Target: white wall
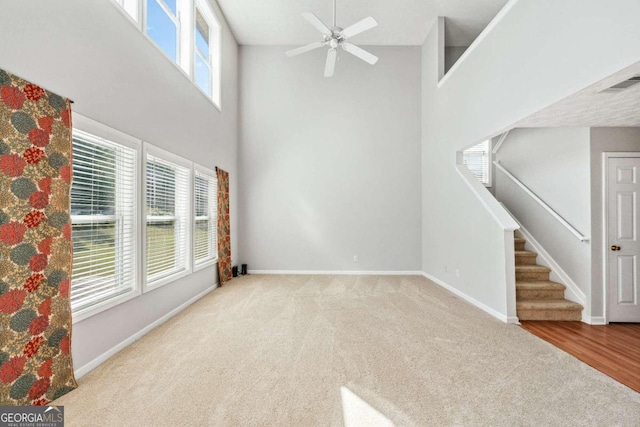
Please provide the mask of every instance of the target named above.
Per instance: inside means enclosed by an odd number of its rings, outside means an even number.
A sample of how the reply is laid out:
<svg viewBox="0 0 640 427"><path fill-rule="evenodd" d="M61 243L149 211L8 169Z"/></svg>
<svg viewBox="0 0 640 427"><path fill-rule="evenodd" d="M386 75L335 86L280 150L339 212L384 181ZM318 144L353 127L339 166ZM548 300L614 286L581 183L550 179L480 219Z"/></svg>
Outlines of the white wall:
<svg viewBox="0 0 640 427"><path fill-rule="evenodd" d="M615 8L598 0L519 0L508 3L495 25L491 26L477 39L443 80L438 85L438 62L443 52L439 28L432 29L423 46L422 110L423 114L422 140L423 270L471 297L504 314L505 306L504 250L496 243L499 230L486 211L455 172L455 152L511 127L513 123L637 61L640 56L640 27L637 23L640 16L640 3L636 0L621 0ZM460 278L451 272L451 262L460 269Z"/></svg>
<svg viewBox="0 0 640 427"><path fill-rule="evenodd" d="M242 47L241 51L241 156L240 245L243 263L248 263L250 270L407 271L420 270L420 49L416 47L366 47L381 59L374 67L342 51L333 78L323 78L326 48L288 59L283 53L290 47ZM354 254L360 258L358 262L353 261Z"/></svg>
<svg viewBox="0 0 640 427"><path fill-rule="evenodd" d="M4 1L0 15L0 68L32 81L50 90L75 101L73 110L95 120L211 168L218 166L230 172L231 190L232 249L237 260L237 140L238 118L237 45L228 27L223 24L222 59L222 113L147 39L134 26L117 8L116 3L109 0L67 0L60 2L41 1ZM77 369L216 283L215 267L210 267L75 324L73 331L73 358Z"/></svg>
<svg viewBox="0 0 640 427"><path fill-rule="evenodd" d="M603 242L603 207L602 203L603 185L603 152L640 152L640 128L591 128L591 188L592 248L591 260L592 287L591 298L592 316L603 316L603 249L607 242Z"/></svg>
<svg viewBox="0 0 640 427"><path fill-rule="evenodd" d="M422 241L423 271L505 317L516 314L507 312L508 307L504 255L504 232L487 210L483 208L473 192L463 182L455 170L456 151L447 137L437 136L438 131L450 121L464 122L455 115L442 120L437 115L438 104L445 101L441 99L437 88L439 64L439 49L443 43L444 28L436 25L427 38L422 50Z"/></svg>
<svg viewBox="0 0 640 427"><path fill-rule="evenodd" d="M512 130L495 157L503 166L550 206L554 210L582 234L587 236L591 235L590 128L523 128ZM591 242L582 242L520 188L499 170L495 170L494 175L495 195L524 226L588 297L591 286L591 270L587 268L591 263Z"/></svg>
<svg viewBox="0 0 640 427"><path fill-rule="evenodd" d="M445 49L445 64L444 73L448 72L450 68L454 65L466 50L468 46L461 47L455 46L449 47L448 45Z"/></svg>

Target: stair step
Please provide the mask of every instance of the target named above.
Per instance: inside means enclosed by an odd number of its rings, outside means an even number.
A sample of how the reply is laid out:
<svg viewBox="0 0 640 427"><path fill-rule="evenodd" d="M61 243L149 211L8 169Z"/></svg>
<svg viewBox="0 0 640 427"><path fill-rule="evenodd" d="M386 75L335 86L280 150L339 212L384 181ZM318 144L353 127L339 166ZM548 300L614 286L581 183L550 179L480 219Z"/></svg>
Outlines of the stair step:
<svg viewBox="0 0 640 427"><path fill-rule="evenodd" d="M515 250L515 261L516 265L535 265L536 263L537 253L535 252L523 250Z"/></svg>
<svg viewBox="0 0 640 427"><path fill-rule="evenodd" d="M517 251L524 251L525 249L525 244L526 240L524 238L518 237L514 237L514 249Z"/></svg>
<svg viewBox="0 0 640 427"><path fill-rule="evenodd" d="M547 281L516 281L516 301L527 300L562 300L564 297L564 292L566 288L564 285L555 282Z"/></svg>
<svg viewBox="0 0 640 427"><path fill-rule="evenodd" d="M516 265L515 269L516 277L516 281L549 281L549 274L552 270L547 267L538 265Z"/></svg>
<svg viewBox="0 0 640 427"><path fill-rule="evenodd" d="M559 321L580 321L583 307L577 303L563 299L556 300L524 300L516 302L516 309L519 320L536 320Z"/></svg>

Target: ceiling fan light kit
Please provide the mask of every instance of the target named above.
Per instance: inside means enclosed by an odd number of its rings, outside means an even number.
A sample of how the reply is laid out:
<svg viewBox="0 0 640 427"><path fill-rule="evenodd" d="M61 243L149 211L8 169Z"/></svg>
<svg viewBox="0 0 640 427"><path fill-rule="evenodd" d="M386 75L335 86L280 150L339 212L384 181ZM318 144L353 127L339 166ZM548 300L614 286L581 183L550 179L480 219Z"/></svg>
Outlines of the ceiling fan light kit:
<svg viewBox="0 0 640 427"><path fill-rule="evenodd" d="M325 66L324 77L331 77L334 75L338 49L340 48L349 53L372 65L379 61L376 56L357 46L347 42L347 39L377 26L376 20L372 17L366 18L344 29L336 25L336 0L333 1L333 26L330 28L323 23L315 14L309 12L301 14L305 19L321 33L323 37L321 41L309 44L286 52L287 57L291 57L326 46L329 47Z"/></svg>

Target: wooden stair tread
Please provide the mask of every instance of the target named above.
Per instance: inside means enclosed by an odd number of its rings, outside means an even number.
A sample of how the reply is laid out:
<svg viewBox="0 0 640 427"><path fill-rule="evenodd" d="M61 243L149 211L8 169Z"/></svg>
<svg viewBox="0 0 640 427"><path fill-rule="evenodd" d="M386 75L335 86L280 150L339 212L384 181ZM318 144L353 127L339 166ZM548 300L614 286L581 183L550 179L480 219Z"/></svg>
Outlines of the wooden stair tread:
<svg viewBox="0 0 640 427"><path fill-rule="evenodd" d="M566 288L565 286L559 283L550 281L516 281L516 289L521 290L519 289L540 290L565 290Z"/></svg>
<svg viewBox="0 0 640 427"><path fill-rule="evenodd" d="M538 254L536 252L524 250L515 250L514 252L516 257L519 256L529 256L536 257Z"/></svg>
<svg viewBox="0 0 640 427"><path fill-rule="evenodd" d="M539 265L516 265L515 268L516 272L551 272L551 269L547 267Z"/></svg>
<svg viewBox="0 0 640 427"><path fill-rule="evenodd" d="M536 262L538 254L535 252L523 250L525 248L518 248L514 251L515 257L515 265L536 265Z"/></svg>
<svg viewBox="0 0 640 427"><path fill-rule="evenodd" d="M525 246L526 240L522 238L518 237L514 237L514 249L518 251L523 251L525 250Z"/></svg>
<svg viewBox="0 0 640 427"><path fill-rule="evenodd" d="M516 306L517 310L555 310L578 311L582 311L583 307L579 304L568 300L525 300L521 301L517 301Z"/></svg>
<svg viewBox="0 0 640 427"><path fill-rule="evenodd" d="M516 283L516 313L520 320L561 322L566 321L581 321L583 307L580 304L564 299L564 295L566 288L563 284L557 283L549 280L550 268L536 264L538 254L525 248L526 239L514 235L514 243Z"/></svg>

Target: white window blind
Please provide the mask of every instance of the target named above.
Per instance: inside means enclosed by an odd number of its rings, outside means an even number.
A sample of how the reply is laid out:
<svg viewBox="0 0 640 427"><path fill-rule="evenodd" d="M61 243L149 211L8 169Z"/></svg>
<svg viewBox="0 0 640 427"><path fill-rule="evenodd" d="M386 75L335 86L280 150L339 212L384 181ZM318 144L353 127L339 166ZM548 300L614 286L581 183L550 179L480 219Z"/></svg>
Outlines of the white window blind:
<svg viewBox="0 0 640 427"><path fill-rule="evenodd" d="M217 178L214 173L208 174L196 169L194 183L194 207L195 211L194 244L194 255L195 265L201 265L217 258L217 232L216 228L217 222Z"/></svg>
<svg viewBox="0 0 640 427"><path fill-rule="evenodd" d="M73 268L71 290L71 305L74 313L87 310L97 305L114 299L135 289L136 267L135 244L136 150L74 129L73 146L73 181L71 189L71 211L73 238Z"/></svg>
<svg viewBox="0 0 640 427"><path fill-rule="evenodd" d="M162 279L188 270L189 255L188 226L190 182L190 168L147 154L146 167L146 207L147 211L146 260L147 285L152 286Z"/></svg>
<svg viewBox="0 0 640 427"><path fill-rule="evenodd" d="M490 185L490 153L489 140L486 140L468 149L463 152L463 164L485 185Z"/></svg>

